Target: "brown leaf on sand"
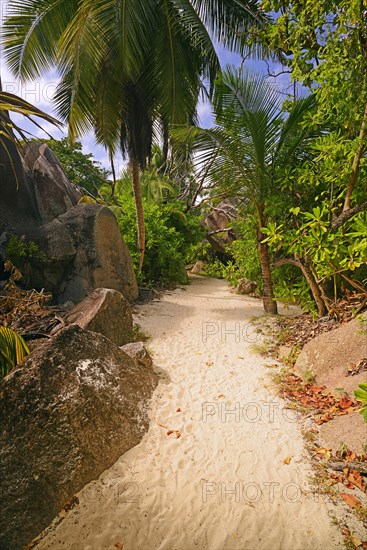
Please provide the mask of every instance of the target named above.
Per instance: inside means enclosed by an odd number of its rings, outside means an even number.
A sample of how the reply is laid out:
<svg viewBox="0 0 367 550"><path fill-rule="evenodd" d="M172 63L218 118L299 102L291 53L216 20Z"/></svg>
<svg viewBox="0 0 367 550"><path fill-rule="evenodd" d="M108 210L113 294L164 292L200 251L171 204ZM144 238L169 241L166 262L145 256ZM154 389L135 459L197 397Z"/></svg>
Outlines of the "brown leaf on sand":
<svg viewBox="0 0 367 550"><path fill-rule="evenodd" d="M180 430L170 430L167 432L167 436L169 436L173 434L173 433L175 434L177 439L181 437L181 435L179 431Z"/></svg>
<svg viewBox="0 0 367 550"><path fill-rule="evenodd" d="M181 412L181 408L179 407L176 411L177 413Z"/></svg>
<svg viewBox="0 0 367 550"><path fill-rule="evenodd" d="M325 448L318 448L314 454L314 455L320 457L318 458L323 458L327 461L329 461L331 457L331 449Z"/></svg>
<svg viewBox="0 0 367 550"><path fill-rule="evenodd" d="M114 547L118 550L124 549L123 548L123 544L118 542L114 544Z"/></svg>
<svg viewBox="0 0 367 550"><path fill-rule="evenodd" d="M358 498L357 498L353 495L352 495L345 493L339 493L342 498L346 503L349 507L353 509L361 505L361 503Z"/></svg>
<svg viewBox="0 0 367 550"><path fill-rule="evenodd" d="M220 394L216 397L219 398L224 398L225 397L224 394Z"/></svg>
<svg viewBox="0 0 367 550"><path fill-rule="evenodd" d="M287 465L289 465L292 459L290 456L286 456L288 457L284 458L283 463Z"/></svg>
<svg viewBox="0 0 367 550"><path fill-rule="evenodd" d="M335 482L343 483L343 476L340 474L332 473L328 475L331 479L335 480Z"/></svg>
<svg viewBox="0 0 367 550"><path fill-rule="evenodd" d="M353 401L345 397L343 397L339 402L338 404L341 409L348 409L353 405Z"/></svg>
<svg viewBox="0 0 367 550"><path fill-rule="evenodd" d="M355 470L351 470L349 475L347 478L348 481L358 488L363 492L366 492L367 487L364 480L359 472Z"/></svg>

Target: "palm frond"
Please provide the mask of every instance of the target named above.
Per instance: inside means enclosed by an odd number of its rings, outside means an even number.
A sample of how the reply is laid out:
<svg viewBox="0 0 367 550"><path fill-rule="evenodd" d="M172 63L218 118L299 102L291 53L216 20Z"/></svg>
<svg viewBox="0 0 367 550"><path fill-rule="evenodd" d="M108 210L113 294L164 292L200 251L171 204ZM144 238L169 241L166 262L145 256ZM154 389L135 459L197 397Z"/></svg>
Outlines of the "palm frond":
<svg viewBox="0 0 367 550"><path fill-rule="evenodd" d="M29 354L29 349L21 336L7 327L2 326L0 329L0 379L5 376Z"/></svg>
<svg viewBox="0 0 367 550"><path fill-rule="evenodd" d="M7 10L10 15L5 21L0 35L4 48L4 56L12 72L17 76L23 79L39 78L45 70L55 67L56 61L57 42L77 11L79 0L9 0Z"/></svg>

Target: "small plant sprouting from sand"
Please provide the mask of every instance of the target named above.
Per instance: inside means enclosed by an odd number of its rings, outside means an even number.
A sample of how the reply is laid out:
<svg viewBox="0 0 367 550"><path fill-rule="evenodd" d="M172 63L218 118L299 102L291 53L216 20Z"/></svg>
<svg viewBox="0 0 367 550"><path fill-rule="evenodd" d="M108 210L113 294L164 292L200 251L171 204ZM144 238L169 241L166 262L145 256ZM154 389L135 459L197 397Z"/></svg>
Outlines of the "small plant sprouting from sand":
<svg viewBox="0 0 367 550"><path fill-rule="evenodd" d="M289 355L283 357L283 363L292 367L294 366L297 360L299 354L301 350L301 345L298 343L293 346ZM280 344L278 340L277 345Z"/></svg>
<svg viewBox="0 0 367 550"><path fill-rule="evenodd" d="M314 463L313 465L314 475L309 477L309 482L315 493L322 495L327 495L333 502L337 499L338 492L335 486L334 480L331 479L328 472L328 467L327 463L321 462L323 463Z"/></svg>
<svg viewBox="0 0 367 550"><path fill-rule="evenodd" d="M250 348L252 352L260 355L265 356L269 354L271 347L270 349L270 344L266 342L264 342L260 344L252 344Z"/></svg>
<svg viewBox="0 0 367 550"><path fill-rule="evenodd" d="M315 382L316 378L316 377L313 371L309 369L306 369L303 374L302 377L306 385L307 384L312 384Z"/></svg>
<svg viewBox="0 0 367 550"><path fill-rule="evenodd" d="M135 342L147 341L149 338L143 331L139 323L134 323L133 328L132 341Z"/></svg>

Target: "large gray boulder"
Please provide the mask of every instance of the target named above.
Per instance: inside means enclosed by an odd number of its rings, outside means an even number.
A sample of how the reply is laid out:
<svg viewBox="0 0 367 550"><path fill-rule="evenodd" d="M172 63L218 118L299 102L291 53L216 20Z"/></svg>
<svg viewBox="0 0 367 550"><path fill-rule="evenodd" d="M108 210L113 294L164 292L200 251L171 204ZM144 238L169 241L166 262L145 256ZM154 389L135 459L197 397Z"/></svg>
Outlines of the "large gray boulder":
<svg viewBox="0 0 367 550"><path fill-rule="evenodd" d="M208 231L206 238L213 248L216 253L223 258L231 258L226 248L238 237L231 226L233 222L238 216L237 210L234 204L229 200L223 200L218 206L214 207L208 216L204 220L203 224Z"/></svg>
<svg viewBox="0 0 367 550"><path fill-rule="evenodd" d="M82 196L81 192L70 182L59 162L47 144L36 142L29 142L24 145L22 154L24 169L31 179L33 184L33 192L41 219L44 224L51 221L72 207L76 205Z"/></svg>
<svg viewBox="0 0 367 550"><path fill-rule="evenodd" d="M0 383L0 413L1 423L0 442L1 454L0 469L1 489L0 548L16 550L28 543L46 527L74 494L112 465L127 450L138 444L148 427L147 405L158 380L151 369L140 365L103 336L72 325L60 332L43 347L35 352Z"/></svg>
<svg viewBox="0 0 367 550"><path fill-rule="evenodd" d="M118 346L122 346L130 342L133 338L133 322L131 310L129 304L122 294L115 290L104 288L100 288L94 290L83 300L70 311L64 318L65 324L78 324L81 328L102 334ZM127 351L123 350L129 355Z"/></svg>
<svg viewBox="0 0 367 550"><path fill-rule="evenodd" d="M52 292L55 302L62 303L68 301L78 303L95 289L103 287L120 291L130 303L138 297L138 289L132 261L128 248L122 238L116 217L109 208L99 204L78 204L54 220L27 232L27 240L35 242L38 246L40 254L36 258L27 260L23 266L19 266L26 276L28 286Z"/></svg>
<svg viewBox="0 0 367 550"><path fill-rule="evenodd" d="M76 253L69 272L64 279L64 287L59 289L59 302L71 300L77 304L95 288L109 288L120 291L128 301L134 301L139 294L131 257L128 248L122 238L116 217L109 208L99 204L79 204L57 218L67 229L71 237Z"/></svg>
<svg viewBox="0 0 367 550"><path fill-rule="evenodd" d="M17 172L15 176L9 159L0 143L0 174L1 178L0 195L0 276L5 276L1 272L3 255L10 236L14 234L37 244L40 253L31 258L17 259L21 265L16 265L24 274L22 281L28 288L44 289L52 293L55 302L60 303L70 300L77 304L95 288L106 287L120 291L130 302L138 297L138 290L131 257L128 249L122 238L116 217L107 207L99 204L78 204L81 194L69 180L52 152L46 144L32 142L24 146L22 159L14 147L8 144L12 154L12 160Z"/></svg>

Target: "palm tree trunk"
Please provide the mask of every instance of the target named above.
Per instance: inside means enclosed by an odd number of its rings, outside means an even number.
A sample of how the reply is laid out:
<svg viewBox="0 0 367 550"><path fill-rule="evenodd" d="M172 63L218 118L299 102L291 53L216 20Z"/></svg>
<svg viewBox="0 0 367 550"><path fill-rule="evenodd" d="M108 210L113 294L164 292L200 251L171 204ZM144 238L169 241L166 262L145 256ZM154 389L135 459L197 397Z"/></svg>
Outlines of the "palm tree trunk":
<svg viewBox="0 0 367 550"><path fill-rule="evenodd" d="M257 234L258 246L263 283L263 306L266 313L276 315L278 312L276 300L274 298L273 287L271 275L271 267L268 244L262 242L265 237L260 228L265 226L265 221L263 212L263 208L261 205L258 209L260 223Z"/></svg>
<svg viewBox="0 0 367 550"><path fill-rule="evenodd" d="M134 199L135 203L138 232L139 267L138 265L139 273L142 268L144 260L145 248L145 225L143 204L140 180L139 166L134 158L130 157L130 165L132 174L133 190Z"/></svg>

